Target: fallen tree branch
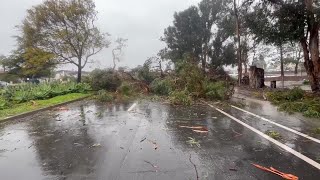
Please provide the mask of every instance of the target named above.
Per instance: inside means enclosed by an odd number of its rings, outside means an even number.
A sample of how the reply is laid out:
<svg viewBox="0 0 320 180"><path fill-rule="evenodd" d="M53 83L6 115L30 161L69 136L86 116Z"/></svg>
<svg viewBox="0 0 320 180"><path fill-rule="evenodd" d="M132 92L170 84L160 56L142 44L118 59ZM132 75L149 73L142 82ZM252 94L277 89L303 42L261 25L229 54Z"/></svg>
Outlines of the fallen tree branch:
<svg viewBox="0 0 320 180"><path fill-rule="evenodd" d="M194 167L196 174L196 180L200 180L199 179L198 171L196 165L192 162L191 157L191 153L189 159L190 162Z"/></svg>
<svg viewBox="0 0 320 180"><path fill-rule="evenodd" d="M233 128L231 128L234 133L238 135L233 136L235 137L238 137L244 135L240 133L235 131Z"/></svg>

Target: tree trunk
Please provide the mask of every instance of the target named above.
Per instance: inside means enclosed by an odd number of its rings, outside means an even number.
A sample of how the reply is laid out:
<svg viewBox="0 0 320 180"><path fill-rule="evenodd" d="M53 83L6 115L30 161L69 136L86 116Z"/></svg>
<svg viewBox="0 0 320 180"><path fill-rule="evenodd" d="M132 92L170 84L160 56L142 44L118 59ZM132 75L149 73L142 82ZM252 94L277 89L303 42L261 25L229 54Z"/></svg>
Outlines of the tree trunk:
<svg viewBox="0 0 320 180"><path fill-rule="evenodd" d="M310 35L309 36L309 48L307 42L308 35L302 38L300 42L303 48L305 62L304 63L307 73L309 77L311 88L313 92L317 92L320 90L319 83L320 60L319 59L319 25L316 19L316 17L313 6L314 1L312 0L305 0L305 3L307 11L307 22L308 26L307 31Z"/></svg>
<svg viewBox="0 0 320 180"><path fill-rule="evenodd" d="M280 55L281 69L281 74L282 88L284 88L284 68L283 53L283 49L282 44L279 46L280 50Z"/></svg>
<svg viewBox="0 0 320 180"><path fill-rule="evenodd" d="M208 49L207 51L208 48L206 47L208 46L206 42L205 44L204 51L202 58L202 70L204 75L206 72L206 67L207 53Z"/></svg>
<svg viewBox="0 0 320 180"><path fill-rule="evenodd" d="M234 10L236 22L236 28L237 44L238 44L237 51L238 67L238 85L241 86L242 73L242 69L241 52L241 46L240 29L240 24L239 20L238 11L237 7L236 0L234 0Z"/></svg>
<svg viewBox="0 0 320 180"><path fill-rule="evenodd" d="M77 79L77 83L81 83L82 75L82 69L81 65L78 65Z"/></svg>
<svg viewBox="0 0 320 180"><path fill-rule="evenodd" d="M319 84L317 75L314 70L314 66L312 61L310 60L309 55L309 51L307 43L306 38L302 38L300 41L301 45L303 49L304 59L304 64L307 74L309 78L310 83L312 91L315 92L319 91Z"/></svg>
<svg viewBox="0 0 320 180"><path fill-rule="evenodd" d="M294 74L297 75L298 73L298 69L299 63L298 61L295 65L295 69Z"/></svg>
<svg viewBox="0 0 320 180"><path fill-rule="evenodd" d="M247 63L244 63L245 72L246 76L248 72L248 67Z"/></svg>

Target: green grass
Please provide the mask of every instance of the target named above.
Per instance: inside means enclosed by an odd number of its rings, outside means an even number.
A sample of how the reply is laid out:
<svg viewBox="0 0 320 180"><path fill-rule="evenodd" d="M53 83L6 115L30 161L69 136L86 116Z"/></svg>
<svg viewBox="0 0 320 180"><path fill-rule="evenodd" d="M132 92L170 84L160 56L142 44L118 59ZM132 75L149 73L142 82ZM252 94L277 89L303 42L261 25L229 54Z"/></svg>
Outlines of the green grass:
<svg viewBox="0 0 320 180"><path fill-rule="evenodd" d="M91 96L89 95L91 94L76 93L73 93L65 95L55 97L50 99L44 100L38 100L30 102L23 103L14 105L8 109L0 110L0 121L6 118L24 113L31 112L40 109L52 106L70 101L76 100L82 98Z"/></svg>

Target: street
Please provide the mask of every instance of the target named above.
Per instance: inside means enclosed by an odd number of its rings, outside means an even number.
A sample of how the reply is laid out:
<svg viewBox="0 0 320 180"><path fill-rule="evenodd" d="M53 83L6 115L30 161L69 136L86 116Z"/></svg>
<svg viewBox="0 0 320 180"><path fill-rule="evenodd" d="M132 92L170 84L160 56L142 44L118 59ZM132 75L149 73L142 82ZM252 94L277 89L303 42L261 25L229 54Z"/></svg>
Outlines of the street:
<svg viewBox="0 0 320 180"><path fill-rule="evenodd" d="M310 129L318 125L318 122L310 122L286 116L267 116L269 122L258 117L266 115L262 112L274 113L268 106L250 105L245 111L232 107L218 107L214 104L200 104L189 107L175 106L143 100L134 103L105 105L92 101L83 101L70 104L65 107L39 113L13 121L0 124L0 179L9 180L30 179L34 180L47 179L73 179L130 180L148 180L155 179L168 180L179 179L215 179L245 180L258 179L282 179L281 177L254 167L252 163L267 167L272 167L283 172L297 176L304 180L315 180L320 178L320 145L317 141L319 137L310 134ZM264 133L268 130L279 132L281 139L277 140L276 144L258 132ZM288 129L274 125L273 121L286 126ZM245 112L246 111L257 114L257 116L251 115ZM306 136L300 136L296 131Z"/></svg>

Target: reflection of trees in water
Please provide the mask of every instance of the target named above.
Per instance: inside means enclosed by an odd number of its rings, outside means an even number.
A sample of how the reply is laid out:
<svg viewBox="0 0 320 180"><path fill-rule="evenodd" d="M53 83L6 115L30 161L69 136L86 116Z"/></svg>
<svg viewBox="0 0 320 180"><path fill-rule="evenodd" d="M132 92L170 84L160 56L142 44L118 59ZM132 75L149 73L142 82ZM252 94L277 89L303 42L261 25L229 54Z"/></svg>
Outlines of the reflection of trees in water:
<svg viewBox="0 0 320 180"><path fill-rule="evenodd" d="M93 171L92 167L96 164L97 156L95 150L89 147L95 143L88 133L89 126L82 126L85 124L86 114L83 106L80 106L80 115L82 124L73 122L80 119L64 119L63 122L57 122L54 117L49 115L36 118L29 122L29 129L31 138L34 140L34 146L37 152L39 160L42 165L43 169L53 175L63 176L66 175L87 175ZM73 123L73 129L68 129L64 128L63 123L69 123Z"/></svg>

